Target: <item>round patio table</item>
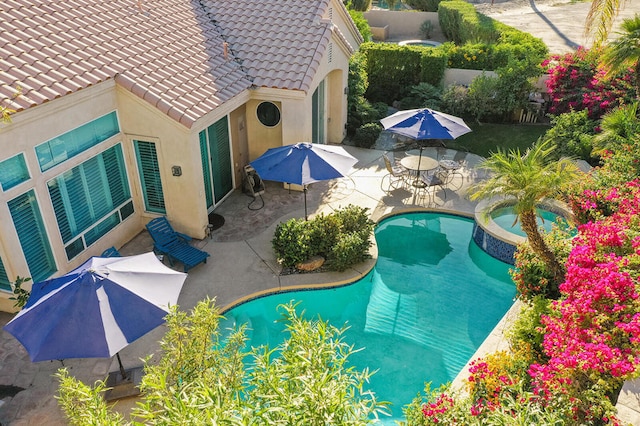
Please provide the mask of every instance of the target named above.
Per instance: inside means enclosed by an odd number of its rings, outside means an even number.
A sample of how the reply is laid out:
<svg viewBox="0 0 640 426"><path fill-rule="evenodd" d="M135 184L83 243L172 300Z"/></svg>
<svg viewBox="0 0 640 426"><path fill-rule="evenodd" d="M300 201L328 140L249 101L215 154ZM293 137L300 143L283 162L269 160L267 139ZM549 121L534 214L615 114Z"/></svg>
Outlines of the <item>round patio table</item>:
<svg viewBox="0 0 640 426"><path fill-rule="evenodd" d="M400 162L402 166L415 173L416 178L412 184L415 187L424 187L425 185L423 181L419 178L421 173L421 172L428 171L435 169L439 166L438 161L430 157L426 156L411 155L401 159Z"/></svg>

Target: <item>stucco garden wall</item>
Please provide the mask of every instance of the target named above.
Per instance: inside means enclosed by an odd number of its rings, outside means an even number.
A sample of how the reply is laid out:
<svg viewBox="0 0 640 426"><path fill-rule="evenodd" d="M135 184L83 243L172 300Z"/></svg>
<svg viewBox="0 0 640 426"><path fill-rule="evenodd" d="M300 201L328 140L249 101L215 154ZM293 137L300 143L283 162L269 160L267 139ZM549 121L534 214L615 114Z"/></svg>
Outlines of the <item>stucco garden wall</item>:
<svg viewBox="0 0 640 426"><path fill-rule="evenodd" d="M433 30L430 39L441 42L446 41L441 31L438 19L438 14L434 12L400 11L376 10L371 10L363 14L368 23L372 28L372 32L379 33L379 29L387 26L386 35L386 40L375 39L381 41L398 41L408 39L419 39L423 38L420 31L420 27L426 20L430 20L433 26Z"/></svg>

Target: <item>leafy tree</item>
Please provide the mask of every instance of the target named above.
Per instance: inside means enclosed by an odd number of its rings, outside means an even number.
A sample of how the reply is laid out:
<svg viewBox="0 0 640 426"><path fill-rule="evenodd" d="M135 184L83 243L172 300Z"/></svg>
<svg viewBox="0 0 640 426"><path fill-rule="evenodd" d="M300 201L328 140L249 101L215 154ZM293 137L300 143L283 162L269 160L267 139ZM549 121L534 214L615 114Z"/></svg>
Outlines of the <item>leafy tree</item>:
<svg viewBox="0 0 640 426"><path fill-rule="evenodd" d="M219 329L220 313L210 299L198 303L189 315L173 306L167 317L168 332L161 342L162 357L155 366L145 361L145 373L141 384L142 400L131 414L132 422L127 422L118 414L109 410L100 394L104 389L104 382L99 382L92 388L69 376L65 368L58 371L57 376L60 381L59 403L72 425L123 425L127 424L172 425L268 425L272 424L295 425L321 425L325 424L362 425L373 423L372 418L384 412L385 403L378 402L374 394L363 388L371 375L370 371L356 371L348 362L355 349L343 341L344 328L339 329L320 320L306 320L299 316L293 303L282 307L288 338L276 348L262 347L252 349L248 354L244 352L246 338L243 326L224 338Z"/></svg>
<svg viewBox="0 0 640 426"><path fill-rule="evenodd" d="M542 143L537 142L522 155L519 149L506 152L500 150L482 163L482 167L493 174L490 178L475 185L470 190L470 196L472 200L489 199L496 197L509 197L515 199L514 210L532 249L545 263L553 275L554 280L559 283L563 281L565 272L564 266L556 257L554 253L547 245L538 228L536 218L536 207L546 198L551 198L561 196L563 190L577 175L577 168L570 159L566 158L555 161L551 155L555 147L549 142Z"/></svg>
<svg viewBox="0 0 640 426"><path fill-rule="evenodd" d="M611 77L630 68L634 70L636 94L640 98L640 16L636 14L634 18L624 20L621 26L623 31L618 38L608 45L604 52L602 59L603 63L610 68L606 76Z"/></svg>

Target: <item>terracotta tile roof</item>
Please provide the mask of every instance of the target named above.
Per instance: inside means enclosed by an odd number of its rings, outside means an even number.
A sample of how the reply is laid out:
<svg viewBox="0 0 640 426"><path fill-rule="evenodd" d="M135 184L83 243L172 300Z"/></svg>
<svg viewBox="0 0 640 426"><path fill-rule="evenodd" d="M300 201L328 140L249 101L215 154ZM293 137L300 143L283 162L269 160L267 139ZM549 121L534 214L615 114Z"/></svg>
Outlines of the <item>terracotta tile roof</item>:
<svg viewBox="0 0 640 426"><path fill-rule="evenodd" d="M135 84L135 94L150 102L176 120L188 127L205 112L212 110L223 102L250 87L251 83L237 63L224 60L222 53L222 38L201 7L193 7L196 3L183 0L149 0L140 2L142 11L135 0L111 0L103 3L91 0L3 0L0 10L0 83L2 97L10 96L16 86L22 86L22 94L15 100L14 109L21 110L46 102L113 78L130 91Z"/></svg>
<svg viewBox="0 0 640 426"><path fill-rule="evenodd" d="M339 33L331 23L321 19L331 0L203 0L199 2L183 0L111 0L103 2L92 0L3 0L0 6L0 81L0 98L10 97L17 85L22 87L21 95L10 105L18 111L44 103L110 79L153 105L187 127L191 127L197 119L252 85L307 91L332 33ZM227 58L223 55L226 41Z"/></svg>
<svg viewBox="0 0 640 426"><path fill-rule="evenodd" d="M321 18L330 5L330 0L318 0L314 2L307 0L270 1L260 0L210 0L204 2L211 15L215 19L220 31L229 43L231 52L240 62L256 86L308 91L321 59L329 43L332 32L340 33L332 23Z"/></svg>

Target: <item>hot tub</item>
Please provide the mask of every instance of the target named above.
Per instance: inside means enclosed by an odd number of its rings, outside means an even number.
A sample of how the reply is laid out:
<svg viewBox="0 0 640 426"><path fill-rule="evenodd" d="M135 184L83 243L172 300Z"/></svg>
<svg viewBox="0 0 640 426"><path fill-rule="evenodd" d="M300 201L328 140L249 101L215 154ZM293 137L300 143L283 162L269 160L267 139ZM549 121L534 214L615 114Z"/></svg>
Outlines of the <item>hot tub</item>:
<svg viewBox="0 0 640 426"><path fill-rule="evenodd" d="M518 244L526 241L526 236L518 227L512 228L513 216L510 210L515 201L507 199L480 201L475 210L475 221L472 236L477 245L490 255L500 260L513 265L515 252ZM537 221L547 231L551 229L551 225L558 217L570 220L571 212L567 205L556 200L548 200L538 206L539 211L545 222Z"/></svg>
<svg viewBox="0 0 640 426"><path fill-rule="evenodd" d="M407 45L412 46L432 47L436 47L440 45L441 45L441 43L436 41L428 40L406 40L398 42L398 45L405 46Z"/></svg>

